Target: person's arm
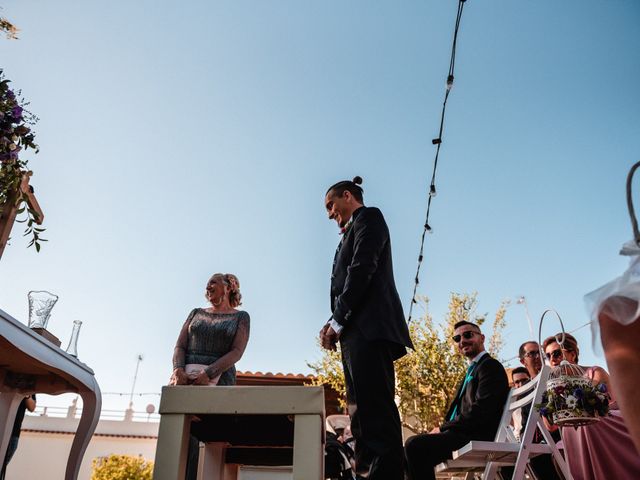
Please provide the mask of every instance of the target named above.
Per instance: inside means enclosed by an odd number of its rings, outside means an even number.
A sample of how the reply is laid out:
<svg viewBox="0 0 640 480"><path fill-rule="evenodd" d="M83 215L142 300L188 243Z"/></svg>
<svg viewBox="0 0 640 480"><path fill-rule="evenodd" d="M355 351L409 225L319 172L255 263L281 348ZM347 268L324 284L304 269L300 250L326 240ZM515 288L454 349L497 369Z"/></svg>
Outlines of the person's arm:
<svg viewBox="0 0 640 480"><path fill-rule="evenodd" d="M478 372L478 385L474 401L468 410L459 414L454 420L444 422L440 428L441 431L452 430L459 428L466 430L477 430L485 424L491 417L500 416L509 391L508 380L503 367L497 361L488 361L483 365L481 365Z"/></svg>
<svg viewBox="0 0 640 480"><path fill-rule="evenodd" d="M181 329L174 349L173 360L173 377L177 385L184 385L188 383L185 371L185 358L188 341L188 328L197 310L194 308L187 318Z"/></svg>
<svg viewBox="0 0 640 480"><path fill-rule="evenodd" d="M364 210L352 225L354 238L354 251L351 263L347 269L347 274L343 290L336 299L336 303L333 313L333 320L344 327L348 323L351 312L357 309L370 283L372 277L378 267L379 258L384 246L388 240L388 230L381 212L373 207Z"/></svg>
<svg viewBox="0 0 640 480"><path fill-rule="evenodd" d="M236 332L230 351L208 366L204 371L207 377L206 379L202 375L197 377L194 381L195 384L206 384L211 379L218 377L240 360L246 348L248 342L250 330L250 317L248 313L243 311L238 316L238 324Z"/></svg>

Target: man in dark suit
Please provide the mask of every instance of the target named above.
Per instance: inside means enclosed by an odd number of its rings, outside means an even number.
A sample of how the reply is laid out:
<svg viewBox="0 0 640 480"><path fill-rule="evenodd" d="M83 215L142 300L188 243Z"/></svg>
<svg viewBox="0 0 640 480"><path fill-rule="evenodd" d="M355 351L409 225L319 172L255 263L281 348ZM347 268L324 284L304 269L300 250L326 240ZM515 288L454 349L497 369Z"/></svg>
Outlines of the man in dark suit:
<svg viewBox="0 0 640 480"><path fill-rule="evenodd" d="M508 379L503 366L486 352L484 346L484 336L477 325L466 321L455 323L453 339L459 350L470 362L465 378L458 387L455 398L446 414L444 423L429 433L417 435L408 439L405 446L409 480L422 480L435 479L434 466L450 458L453 451L462 447L472 440L494 440L509 390Z"/></svg>
<svg viewBox="0 0 640 480"><path fill-rule="evenodd" d="M380 209L364 207L360 176L352 181L343 181L332 186L326 193L325 205L329 218L336 221L343 235L335 255L331 280L331 303L332 317L320 332L320 339L324 348L335 350L336 342L340 342L352 431L355 441L356 470L358 474L371 480L403 480L403 453L400 417L395 402L395 382L394 361L406 354L406 347L412 347L400 300L394 282L389 232Z"/></svg>

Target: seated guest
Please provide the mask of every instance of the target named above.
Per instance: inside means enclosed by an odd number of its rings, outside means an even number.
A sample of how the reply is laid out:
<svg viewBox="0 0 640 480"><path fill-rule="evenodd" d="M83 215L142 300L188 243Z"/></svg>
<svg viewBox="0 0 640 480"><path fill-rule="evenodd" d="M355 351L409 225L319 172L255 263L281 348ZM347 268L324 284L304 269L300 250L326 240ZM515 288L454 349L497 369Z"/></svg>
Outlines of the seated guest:
<svg viewBox="0 0 640 480"><path fill-rule="evenodd" d="M543 356L538 343L534 341L526 341L519 347L519 358L520 362L528 371L530 378L536 377L542 368L542 360L541 355Z"/></svg>
<svg viewBox="0 0 640 480"><path fill-rule="evenodd" d="M524 367L518 367L511 372L515 389L527 383L531 378L535 378L542 368L542 362L540 354L540 347L538 343L534 341L527 341L522 344L519 349L519 357L520 361ZM538 478L546 480L558 480L562 478L558 473L551 454L543 454L530 458L529 462L532 469ZM514 418L514 427L517 439L521 440L526 426L530 411L531 405L527 405L513 414L516 417L520 417L520 421L516 418ZM533 443L546 443L539 429L535 430L533 439ZM552 426L551 435L556 443L561 440L559 430L556 426ZM509 478L513 470L511 467L503 467L501 470L502 475Z"/></svg>
<svg viewBox="0 0 640 480"><path fill-rule="evenodd" d="M524 427L526 424L528 413L528 409L523 407L514 411L512 415L512 421L516 438L520 441L521 435L524 431ZM531 378L528 371L525 367L516 367L511 372L513 383L513 388L518 388L528 383Z"/></svg>
<svg viewBox="0 0 640 480"><path fill-rule="evenodd" d="M455 324L453 339L459 350L470 362L466 375L457 390L455 398L451 405L441 426L434 428L431 432L414 436L408 439L405 446L409 480L422 480L435 479L434 467L445 460L452 458L452 452L462 447L472 440L494 440L509 389L507 375L502 365L485 351L484 343L485 337L481 332L479 326L470 322L462 321Z"/></svg>
<svg viewBox="0 0 640 480"><path fill-rule="evenodd" d="M610 415L602 418L597 423L576 427L561 427L565 456L574 480L627 479L640 479L640 455L636 449L615 400L615 391L611 395ZM577 341L572 335L566 333L562 346L559 342L562 338L562 332L546 339L543 343L545 354L552 367L558 366L563 359L572 364L578 364L579 352ZM594 385L602 383L606 385L607 391L611 393L609 374L599 366L582 367L585 375Z"/></svg>
<svg viewBox="0 0 640 480"><path fill-rule="evenodd" d="M638 401L636 388L640 380L640 352L637 347L640 343L640 322L635 315L639 308L638 302L630 298L615 295L610 297L600 305L598 318L601 331L601 338L606 360L611 376L611 382L627 426L634 440L636 448L640 453L640 402ZM636 320L629 322L629 318L636 318Z"/></svg>

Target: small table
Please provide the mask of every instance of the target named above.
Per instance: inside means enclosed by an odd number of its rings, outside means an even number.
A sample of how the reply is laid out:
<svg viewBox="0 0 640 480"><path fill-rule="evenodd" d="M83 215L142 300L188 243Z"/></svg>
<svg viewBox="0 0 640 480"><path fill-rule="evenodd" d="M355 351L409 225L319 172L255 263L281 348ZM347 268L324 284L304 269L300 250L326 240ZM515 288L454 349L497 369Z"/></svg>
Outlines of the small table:
<svg viewBox="0 0 640 480"><path fill-rule="evenodd" d="M83 403L82 415L70 450L64 480L76 480L84 453L97 425L101 408L101 393L93 371L87 366L0 309L0 458L5 458L6 452L18 407L24 397L34 393L40 393L56 395L63 393L77 393L82 397Z"/></svg>
<svg viewBox="0 0 640 480"><path fill-rule="evenodd" d="M159 412L161 416L155 460L153 480L184 480L191 422L194 415L198 417L197 427L199 440L206 442L203 469L208 479L217 480L234 479L238 472L225 467L232 463L259 465L280 464L293 464L293 480L322 480L324 476L324 387L296 386L163 386Z"/></svg>

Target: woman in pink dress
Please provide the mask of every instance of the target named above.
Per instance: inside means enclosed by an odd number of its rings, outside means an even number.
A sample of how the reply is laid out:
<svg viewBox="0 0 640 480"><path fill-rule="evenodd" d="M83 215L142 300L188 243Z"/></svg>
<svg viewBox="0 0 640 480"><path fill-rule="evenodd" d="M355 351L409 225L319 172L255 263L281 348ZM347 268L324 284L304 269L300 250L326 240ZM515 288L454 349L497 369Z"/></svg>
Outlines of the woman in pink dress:
<svg viewBox="0 0 640 480"><path fill-rule="evenodd" d="M632 439L626 427L614 398L612 396L610 404L610 415L593 424L579 427L563 427L561 432L564 446L565 457L575 480L640 479L640 455L636 450ZM562 338L562 333L545 339L543 346L547 359L552 367L558 366L563 359L574 364L578 364L579 350L576 339L571 334L566 334L562 348L557 340ZM583 367L585 375L595 385L602 383L606 385L607 391L611 392L608 373L600 366Z"/></svg>

